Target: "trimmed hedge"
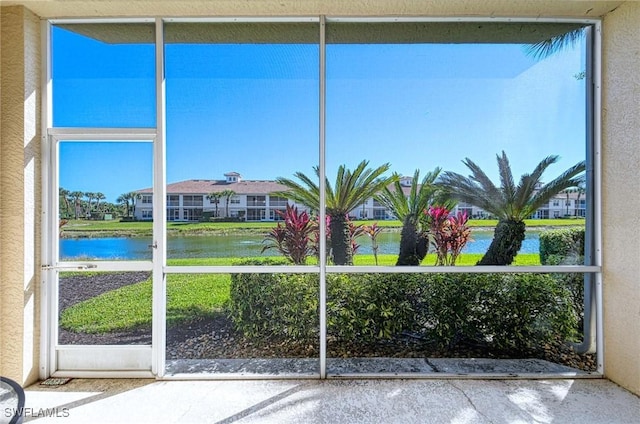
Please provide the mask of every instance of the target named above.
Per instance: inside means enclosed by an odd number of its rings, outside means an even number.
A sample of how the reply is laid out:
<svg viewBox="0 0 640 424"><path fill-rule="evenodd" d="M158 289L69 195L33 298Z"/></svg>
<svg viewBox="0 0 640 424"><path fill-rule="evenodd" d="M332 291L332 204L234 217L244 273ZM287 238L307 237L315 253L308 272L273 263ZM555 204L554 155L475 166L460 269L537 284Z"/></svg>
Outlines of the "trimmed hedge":
<svg viewBox="0 0 640 424"><path fill-rule="evenodd" d="M555 340L571 338L575 333L576 319L572 309L570 293L552 276L544 274L430 274L425 289L425 293L427 334L441 345L451 347L462 341L469 341L487 344L496 350L510 350L523 351Z"/></svg>
<svg viewBox="0 0 640 424"><path fill-rule="evenodd" d="M540 274L329 274L327 278L327 334L337 341L369 343L381 340L388 340L407 332L418 334L440 346L452 347L461 342L484 343L497 350L525 350L560 338L565 339L571 337L575 331L576 319L571 306L570 293L551 276ZM312 342L318 338L318 276L314 274L232 274L229 314L237 329L250 338L263 341L282 340L293 342Z"/></svg>
<svg viewBox="0 0 640 424"><path fill-rule="evenodd" d="M584 263L585 228L564 228L566 229L551 230L542 232L539 237L540 245L540 261L542 265L556 265L565 264L572 265Z"/></svg>
<svg viewBox="0 0 640 424"><path fill-rule="evenodd" d="M540 235L540 260L542 265L573 265L584 264L585 228L568 228L564 229L543 231ZM573 274L557 274L553 276L565 287L570 291L571 295L574 312L579 319L582 319L584 314L584 275L581 273Z"/></svg>

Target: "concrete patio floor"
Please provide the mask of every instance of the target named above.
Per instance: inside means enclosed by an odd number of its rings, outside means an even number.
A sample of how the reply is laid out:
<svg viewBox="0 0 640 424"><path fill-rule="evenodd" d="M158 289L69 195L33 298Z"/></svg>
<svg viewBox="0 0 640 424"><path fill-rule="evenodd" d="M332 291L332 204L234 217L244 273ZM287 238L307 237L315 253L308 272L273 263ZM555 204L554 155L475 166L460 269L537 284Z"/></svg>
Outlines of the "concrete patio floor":
<svg viewBox="0 0 640 424"><path fill-rule="evenodd" d="M26 389L26 422L71 424L76 423L360 423L577 423L640 424L640 398L604 379L490 380L453 379L441 380L288 380L170 381L110 379L74 379L64 385L53 387L34 385Z"/></svg>

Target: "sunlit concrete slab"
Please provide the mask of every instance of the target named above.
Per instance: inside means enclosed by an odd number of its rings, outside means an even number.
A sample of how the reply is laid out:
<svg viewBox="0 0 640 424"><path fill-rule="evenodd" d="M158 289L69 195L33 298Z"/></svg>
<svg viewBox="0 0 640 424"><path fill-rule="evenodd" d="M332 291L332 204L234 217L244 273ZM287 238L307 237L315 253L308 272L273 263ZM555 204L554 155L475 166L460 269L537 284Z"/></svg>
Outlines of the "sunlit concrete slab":
<svg viewBox="0 0 640 424"><path fill-rule="evenodd" d="M54 388L35 385L27 389L26 406L33 412L48 409L66 416L37 418L38 423L284 423L292 422L317 423L355 422L362 423L588 423L637 424L640 413L640 399L609 381L599 379L555 380L295 380L206 381L100 380L73 380L66 385ZM33 417L26 416L25 422L34 421Z"/></svg>

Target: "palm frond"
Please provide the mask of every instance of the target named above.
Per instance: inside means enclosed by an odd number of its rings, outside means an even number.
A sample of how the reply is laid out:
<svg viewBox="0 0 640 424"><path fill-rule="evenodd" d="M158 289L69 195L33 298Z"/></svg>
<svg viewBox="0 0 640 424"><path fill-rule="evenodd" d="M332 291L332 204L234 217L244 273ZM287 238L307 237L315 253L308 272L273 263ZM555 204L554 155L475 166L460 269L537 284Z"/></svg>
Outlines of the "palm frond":
<svg viewBox="0 0 640 424"><path fill-rule="evenodd" d="M534 195L529 203L527 216L533 213L544 204L548 202L553 196L566 189L572 187L578 187L583 184L585 176L583 173L586 169L586 165L585 161L581 161L568 169L559 176L547 184L546 184Z"/></svg>
<svg viewBox="0 0 640 424"><path fill-rule="evenodd" d="M342 164L338 169L334 187L325 176L326 209L328 214L346 214L358 205L378 192L384 187L397 179L397 175L385 178L381 176L391 167L388 163L374 169L367 168L369 162L365 160L358 165L355 170L350 171ZM285 186L288 190L278 191L271 194L284 197L304 205L315 211L319 210L320 199L319 178L319 167L313 167L318 180L313 179L301 172L297 172L293 175L300 181L281 177L276 179L277 183Z"/></svg>
<svg viewBox="0 0 640 424"><path fill-rule="evenodd" d="M467 158L464 162L470 169L473 175L467 177L451 172L445 172L441 177L438 183L452 199L472 204L501 219L520 221L527 218L559 192L569 187L578 186L583 180L583 176L579 176L585 169L585 161L581 162L575 165L546 185L539 187L543 173L552 164L557 162L559 156L548 156L539 163L531 174L523 174L518 185L514 186L512 174L506 154L502 151L502 156L498 156L498 162L501 184L500 190L495 186L478 166Z"/></svg>
<svg viewBox="0 0 640 424"><path fill-rule="evenodd" d="M487 193L489 197L496 199L501 198L501 192L489 178L480 167L468 158L467 158L463 162L471 171L472 173L469 177L471 181L475 181L481 189Z"/></svg>
<svg viewBox="0 0 640 424"><path fill-rule="evenodd" d="M514 201L516 193L516 189L509 161L504 151L502 151L502 155L497 155L497 159L500 179L501 183L501 189L504 202L507 207L507 215L513 215L515 206Z"/></svg>
<svg viewBox="0 0 640 424"><path fill-rule="evenodd" d="M568 47L573 47L584 38L584 28L581 27L562 34L557 35L531 45L526 48L526 53L536 59L544 59L561 50Z"/></svg>
<svg viewBox="0 0 640 424"><path fill-rule="evenodd" d="M362 161L353 172L346 172L342 174L342 178L336 180L336 193L340 193L336 198L334 206L335 210L347 213L368 198L371 198L389 184L394 182L398 178L395 173L390 177L381 176L388 171L390 167L388 163L380 166L374 169L367 168L369 161Z"/></svg>
<svg viewBox="0 0 640 424"><path fill-rule="evenodd" d="M387 209L393 213L398 220L403 221L409 213L409 209L407 200L402 190L399 180L394 183L394 191L391 190L386 186L378 193L373 197Z"/></svg>
<svg viewBox="0 0 640 424"><path fill-rule="evenodd" d="M541 181L542 176L546 169L552 164L556 163L559 158L556 154L545 158L539 163L531 174L523 174L517 188L514 200L514 213L513 215L519 219L523 219L531 215L530 206L530 202L538 187Z"/></svg>
<svg viewBox="0 0 640 424"><path fill-rule="evenodd" d="M316 182L301 172L296 172L294 175L304 184L302 184L287 178L277 178L276 183L286 186L288 190L271 193L274 195L285 197L296 202L304 205L315 211L318 211L320 202L319 201L319 188Z"/></svg>
<svg viewBox="0 0 640 424"><path fill-rule="evenodd" d="M484 190L483 186L474 179L452 172L446 171L441 176L437 184L446 194L450 198L460 202L464 202L478 207L495 216L500 217L504 216L503 200L501 195L492 190L491 193Z"/></svg>

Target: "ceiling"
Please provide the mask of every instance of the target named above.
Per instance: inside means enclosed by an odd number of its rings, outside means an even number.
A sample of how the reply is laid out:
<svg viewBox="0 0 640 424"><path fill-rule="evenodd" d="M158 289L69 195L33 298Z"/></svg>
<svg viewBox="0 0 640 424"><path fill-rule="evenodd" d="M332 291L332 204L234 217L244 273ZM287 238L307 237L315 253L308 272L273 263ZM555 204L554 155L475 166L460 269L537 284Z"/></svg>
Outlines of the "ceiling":
<svg viewBox="0 0 640 424"><path fill-rule="evenodd" d="M315 16L319 15L340 16L409 16L422 15L440 17L448 16L507 17L511 16L526 17L600 18L619 6L623 1L533 0L241 0L62 0L0 0L0 5L23 5L39 16L45 18L106 17L144 17L155 16L178 17L221 16Z"/></svg>

